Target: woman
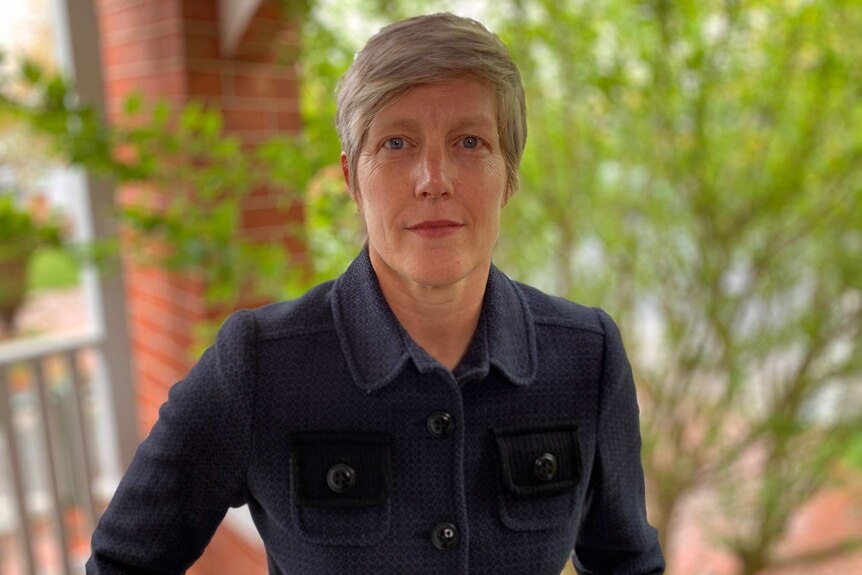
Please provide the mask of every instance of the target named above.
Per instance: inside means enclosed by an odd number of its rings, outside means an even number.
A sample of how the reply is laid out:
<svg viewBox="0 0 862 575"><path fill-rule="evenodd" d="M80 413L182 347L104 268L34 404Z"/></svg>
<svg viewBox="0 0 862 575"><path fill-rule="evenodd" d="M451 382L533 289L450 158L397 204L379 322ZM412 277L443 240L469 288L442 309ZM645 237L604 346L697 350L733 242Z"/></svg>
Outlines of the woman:
<svg viewBox="0 0 862 575"><path fill-rule="evenodd" d="M384 28L361 52L339 86L337 126L344 150L341 160L345 181L369 232L366 247L341 277L313 289L300 299L234 313L189 375L174 387L149 438L142 445L95 533L87 573L180 573L189 567L203 550L229 506L247 504L266 546L271 574L367 573L558 574L570 557L581 574L656 574L665 569L655 533L646 521L637 406L631 374L616 326L604 312L552 297L509 279L490 264L502 209L517 188L517 171L526 136L525 107L519 73L499 39L472 20L440 14L406 20Z"/></svg>

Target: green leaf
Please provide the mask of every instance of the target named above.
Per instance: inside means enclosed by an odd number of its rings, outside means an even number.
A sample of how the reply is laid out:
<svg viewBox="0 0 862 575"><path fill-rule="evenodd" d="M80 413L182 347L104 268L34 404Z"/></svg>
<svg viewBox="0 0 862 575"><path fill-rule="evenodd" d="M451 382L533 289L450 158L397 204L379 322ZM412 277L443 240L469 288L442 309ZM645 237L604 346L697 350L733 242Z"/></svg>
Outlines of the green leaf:
<svg viewBox="0 0 862 575"><path fill-rule="evenodd" d="M165 100L158 100L154 105L152 114L153 127L160 130L166 128L169 120L171 111L170 106Z"/></svg>
<svg viewBox="0 0 862 575"><path fill-rule="evenodd" d="M141 92L135 91L126 98L124 102L124 112L126 117L131 117L136 115L141 109L143 102Z"/></svg>
<svg viewBox="0 0 862 575"><path fill-rule="evenodd" d="M209 110L202 117L201 134L208 139L215 139L221 134L222 128L222 118L220 113L215 110Z"/></svg>
<svg viewBox="0 0 862 575"><path fill-rule="evenodd" d="M34 85L39 83L43 76L43 71L40 65L34 61L27 58L22 64L21 72L23 77L29 84Z"/></svg>

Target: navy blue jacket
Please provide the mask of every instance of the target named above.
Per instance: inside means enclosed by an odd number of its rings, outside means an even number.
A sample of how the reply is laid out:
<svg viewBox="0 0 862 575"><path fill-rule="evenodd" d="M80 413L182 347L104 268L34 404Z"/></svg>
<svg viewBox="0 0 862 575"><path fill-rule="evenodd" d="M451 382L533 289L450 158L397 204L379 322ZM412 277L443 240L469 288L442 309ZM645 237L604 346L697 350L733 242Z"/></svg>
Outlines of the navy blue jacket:
<svg viewBox="0 0 862 575"><path fill-rule="evenodd" d="M387 305L365 250L338 280L318 286L299 299L234 313L185 379L174 386L151 433L141 446L94 534L87 574L182 573L200 556L229 507L247 504L266 548L270 573L282 575L369 574L558 575L570 558L581 575L640 575L664 573L664 564L655 531L646 521L636 394L618 328L604 312L544 294L491 269L477 331L460 365L451 373L411 340Z"/></svg>

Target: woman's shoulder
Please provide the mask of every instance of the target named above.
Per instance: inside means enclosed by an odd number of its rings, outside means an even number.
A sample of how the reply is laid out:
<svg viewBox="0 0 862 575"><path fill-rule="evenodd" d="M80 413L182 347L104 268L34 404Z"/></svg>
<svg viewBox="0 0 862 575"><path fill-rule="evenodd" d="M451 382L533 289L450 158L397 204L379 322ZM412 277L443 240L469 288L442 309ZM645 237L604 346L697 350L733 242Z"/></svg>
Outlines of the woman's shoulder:
<svg viewBox="0 0 862 575"><path fill-rule="evenodd" d="M225 321L222 330L234 331L239 329L233 325L253 325L256 342L311 333L333 329L330 307L330 295L334 281L328 281L314 287L298 298L270 303L258 307L237 310Z"/></svg>
<svg viewBox="0 0 862 575"><path fill-rule="evenodd" d="M585 330L603 334L605 330L600 316L603 312L599 308L592 307L561 297L549 294L535 287L513 280L509 280L521 294L524 301L529 309L535 323L574 329Z"/></svg>

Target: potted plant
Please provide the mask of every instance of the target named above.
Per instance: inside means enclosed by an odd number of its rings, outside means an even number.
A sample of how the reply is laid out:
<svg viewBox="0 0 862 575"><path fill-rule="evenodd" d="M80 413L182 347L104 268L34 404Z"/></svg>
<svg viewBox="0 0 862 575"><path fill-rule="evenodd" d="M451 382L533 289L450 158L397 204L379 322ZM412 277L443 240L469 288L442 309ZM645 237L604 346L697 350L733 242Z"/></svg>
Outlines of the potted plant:
<svg viewBox="0 0 862 575"><path fill-rule="evenodd" d="M58 247L63 245L62 228L55 218L45 218L43 222L30 211L18 205L10 193L0 193L0 325L4 326L7 333L13 333L15 316L25 299L27 291L27 271L31 257L37 248L51 246Z"/></svg>

